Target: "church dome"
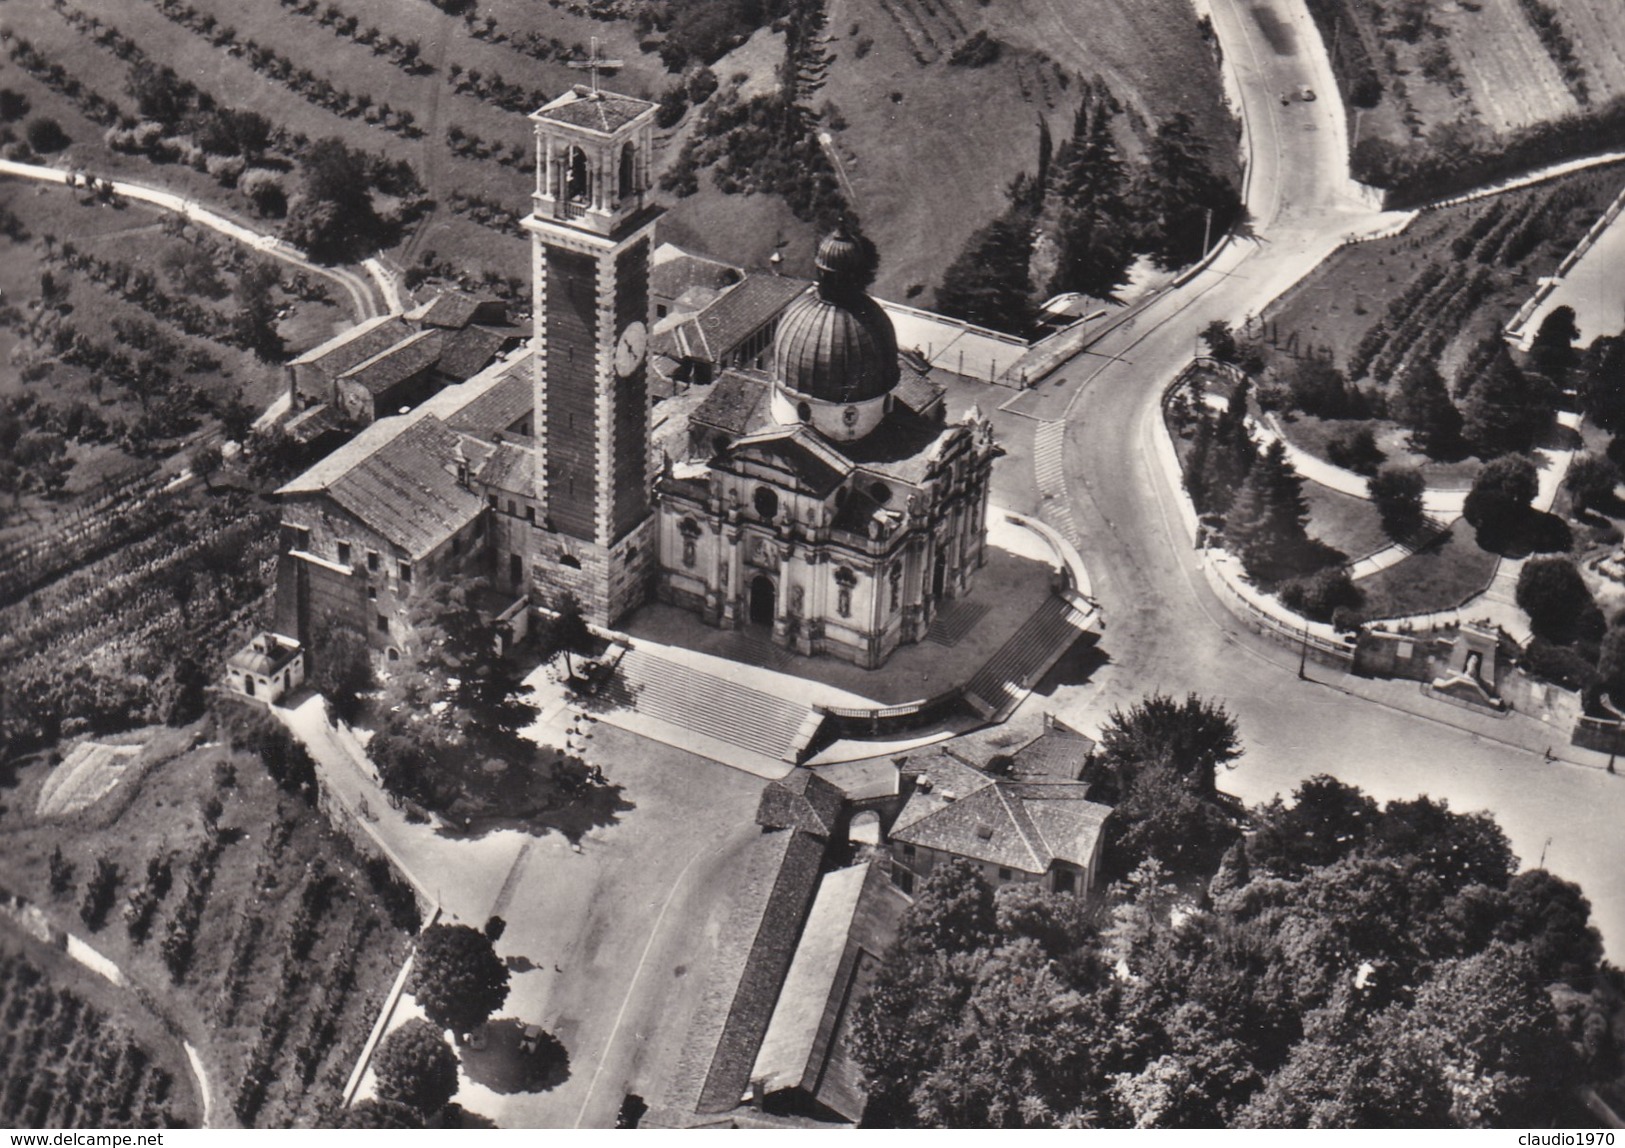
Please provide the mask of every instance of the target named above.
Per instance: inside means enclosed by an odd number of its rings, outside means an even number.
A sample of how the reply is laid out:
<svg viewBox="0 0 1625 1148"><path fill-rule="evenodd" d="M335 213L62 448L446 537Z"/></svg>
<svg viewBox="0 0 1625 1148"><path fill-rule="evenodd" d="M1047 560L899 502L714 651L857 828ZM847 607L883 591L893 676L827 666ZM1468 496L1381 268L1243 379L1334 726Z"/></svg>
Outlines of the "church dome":
<svg viewBox="0 0 1625 1148"><path fill-rule="evenodd" d="M819 273L818 289L794 300L781 317L774 340L774 377L782 387L799 395L831 403L858 403L882 397L894 388L900 376L895 331L888 315L863 289L873 274L873 257L861 242L839 229L820 244L816 262Z"/></svg>

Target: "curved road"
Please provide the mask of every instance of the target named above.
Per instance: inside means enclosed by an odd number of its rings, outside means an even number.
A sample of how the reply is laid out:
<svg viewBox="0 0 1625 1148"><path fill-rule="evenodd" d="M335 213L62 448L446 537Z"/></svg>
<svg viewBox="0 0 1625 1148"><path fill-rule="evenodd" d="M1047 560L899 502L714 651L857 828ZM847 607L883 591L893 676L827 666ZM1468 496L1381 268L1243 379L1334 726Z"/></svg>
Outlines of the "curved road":
<svg viewBox="0 0 1625 1148"><path fill-rule="evenodd" d="M1454 809L1493 811L1523 859L1582 883L1612 954L1625 950L1625 873L1615 811L1625 802L1625 781L1600 770L1542 760L1544 756L1297 677L1297 653L1252 634L1212 595L1181 523L1177 477L1163 473L1154 448L1160 391L1189 359L1200 328L1216 317L1236 322L1256 313L1335 250L1344 235L1369 232L1386 221L1348 178L1343 117L1325 55L1302 0L1211 0L1214 23L1241 97L1251 156L1248 192L1252 237L1235 239L1205 271L1158 300L1058 372L1067 381L1053 390L1066 401L1066 470L1070 508L1108 625L1099 644L1107 663L1080 687L1063 687L1056 700L1069 716L1091 726L1152 690L1220 696L1238 719L1248 752L1223 786L1251 803L1264 800L1319 772L1332 773L1383 800L1422 793L1448 799ZM1323 95L1318 101L1281 104L1278 96L1310 86ZM1311 665L1310 678L1336 676Z"/></svg>
<svg viewBox="0 0 1625 1148"><path fill-rule="evenodd" d="M176 212L199 224L303 270L334 282L349 294L358 322L378 314L376 303L366 279L343 268L324 267L311 261L290 244L237 222L196 202L166 191L127 181L110 181L113 189L120 196ZM0 174L77 186L75 173L47 166L0 160ZM369 267L387 301L393 299L393 284L382 269Z"/></svg>

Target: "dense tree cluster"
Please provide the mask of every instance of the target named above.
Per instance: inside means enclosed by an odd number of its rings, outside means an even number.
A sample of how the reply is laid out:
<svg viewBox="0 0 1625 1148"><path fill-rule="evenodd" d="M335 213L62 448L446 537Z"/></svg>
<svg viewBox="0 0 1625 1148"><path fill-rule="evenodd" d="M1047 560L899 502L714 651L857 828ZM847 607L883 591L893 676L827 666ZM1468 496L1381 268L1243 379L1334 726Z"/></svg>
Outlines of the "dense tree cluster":
<svg viewBox="0 0 1625 1148"><path fill-rule="evenodd" d="M1180 112L1155 127L1141 162L1132 168L1123 160L1118 141L1123 109L1102 80L1085 85L1070 135L1052 155L1047 125L1041 124L1037 174L1020 173L1007 190L1008 207L999 217L973 234L945 275L934 305L943 313L1007 332L1026 335L1036 317L1034 247L1039 238L1053 252L1053 271L1042 285L1048 293L1077 292L1097 298L1111 298L1126 283L1128 271L1137 256L1145 256L1162 268L1176 268L1196 261L1241 218L1243 210L1237 189L1214 169L1207 143L1198 136L1189 117Z"/></svg>
<svg viewBox="0 0 1625 1148"><path fill-rule="evenodd" d="M1254 833L1231 845L1197 897L1171 883L1155 860L1141 865L1096 908L1025 885L989 892L970 865L940 866L921 891L857 1016L855 1049L869 1081L869 1124L975 1127L1428 1127L1545 1126L1561 1119L1574 1084L1618 1071L1609 1018L1620 996L1580 889L1541 870L1520 873L1503 834L1487 814L1459 814L1426 797L1381 806L1350 786L1320 776L1303 783L1290 807L1278 800L1253 812Z"/></svg>

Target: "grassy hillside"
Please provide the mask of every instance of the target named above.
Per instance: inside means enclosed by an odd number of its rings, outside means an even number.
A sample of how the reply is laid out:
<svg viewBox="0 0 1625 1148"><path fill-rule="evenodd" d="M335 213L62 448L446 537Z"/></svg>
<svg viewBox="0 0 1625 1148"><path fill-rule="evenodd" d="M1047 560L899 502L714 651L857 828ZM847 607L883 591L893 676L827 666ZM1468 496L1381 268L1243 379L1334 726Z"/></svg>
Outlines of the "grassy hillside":
<svg viewBox="0 0 1625 1148"><path fill-rule="evenodd" d="M474 276L524 274L524 242L503 219L476 222L454 191L517 216L528 207L530 135L523 116L535 102L585 78L566 63L585 56L593 36L623 66L605 79L617 89L655 99L681 81L662 59L645 4L594 5L615 19L593 18L584 4L494 0L464 19L423 0L289 0L244 6L231 0L137 0L108 9L82 0L53 0L52 4L7 6L4 29L30 43L80 85L80 98L71 99L13 65L0 69L0 84L26 94L32 112L58 118L72 141L66 156L92 170L169 186L247 211L241 194L186 166L113 153L101 141L105 125L82 113L86 95L110 102L129 121L139 117L126 83L129 63L95 34L108 24L149 58L174 70L224 106L262 113L291 141L337 135L353 146L411 162L438 207L415 225L391 257L406 267L430 255ZM894 296L934 282L968 235L1002 209L1000 191L1018 171L1036 167L1040 118L1062 139L1075 106L1076 78L1103 76L1126 107L1128 131L1143 138L1152 123L1179 109L1191 114L1229 164L1235 130L1223 105L1214 61L1188 0L1062 4L1055 0L827 0L821 45L830 62L800 93L845 163L859 211L885 256L879 289ZM671 236L757 265L779 248L789 270L805 270L817 229L765 196L731 197L701 178L696 195L671 202ZM771 90L785 55L782 25L735 48L712 65L722 89ZM698 117L693 112L661 133L662 163L674 160ZM981 32L997 57L978 66L952 61ZM724 48L750 30L729 24Z"/></svg>

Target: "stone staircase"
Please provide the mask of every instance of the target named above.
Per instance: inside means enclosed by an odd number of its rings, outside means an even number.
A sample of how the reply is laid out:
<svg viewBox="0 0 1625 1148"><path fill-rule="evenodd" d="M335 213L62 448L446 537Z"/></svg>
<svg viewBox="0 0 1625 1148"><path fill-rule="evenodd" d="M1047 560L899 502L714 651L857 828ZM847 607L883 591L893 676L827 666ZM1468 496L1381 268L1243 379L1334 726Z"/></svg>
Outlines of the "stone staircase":
<svg viewBox="0 0 1625 1148"><path fill-rule="evenodd" d="M634 646L621 659L616 673L599 698L662 724L778 761L796 761L822 718L808 704L793 702Z"/></svg>
<svg viewBox="0 0 1625 1148"><path fill-rule="evenodd" d="M966 686L964 692L965 701L987 721L1003 721L1023 699L1036 681L1053 666L1080 636L1088 630L1098 615L1095 611L1058 595L1050 598L977 672Z"/></svg>

